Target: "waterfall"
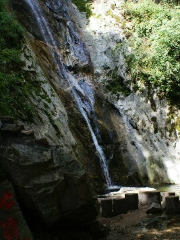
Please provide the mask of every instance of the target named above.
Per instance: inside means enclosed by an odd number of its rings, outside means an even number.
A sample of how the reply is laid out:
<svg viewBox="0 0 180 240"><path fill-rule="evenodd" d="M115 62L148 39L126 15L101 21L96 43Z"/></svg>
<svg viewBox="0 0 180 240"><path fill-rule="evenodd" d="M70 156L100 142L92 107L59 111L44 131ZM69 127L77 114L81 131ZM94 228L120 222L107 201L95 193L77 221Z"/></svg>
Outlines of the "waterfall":
<svg viewBox="0 0 180 240"><path fill-rule="evenodd" d="M37 22L44 41L47 45L51 54L55 64L57 66L57 70L58 76L62 79L64 79L68 82L66 82L70 88L71 93L80 111L86 122L90 132L97 152L100 160L100 164L105 178L106 182L108 188L112 187L112 184L108 169L107 159L106 158L101 145L99 144L98 139L101 139L99 132L95 115L94 104L94 91L86 82L82 81L78 82L68 69L67 70L59 54L57 54L58 44L52 33L49 25L44 16L43 12L39 3L37 0L25 0L29 6L33 13ZM93 123L94 127L93 128L90 120L93 116Z"/></svg>

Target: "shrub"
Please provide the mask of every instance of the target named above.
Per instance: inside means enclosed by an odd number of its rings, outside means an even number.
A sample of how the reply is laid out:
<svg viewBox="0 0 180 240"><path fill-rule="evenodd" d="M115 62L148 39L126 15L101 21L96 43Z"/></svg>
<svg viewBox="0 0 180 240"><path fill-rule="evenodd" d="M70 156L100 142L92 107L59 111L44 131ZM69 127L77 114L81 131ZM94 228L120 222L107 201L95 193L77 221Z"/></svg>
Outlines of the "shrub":
<svg viewBox="0 0 180 240"><path fill-rule="evenodd" d="M94 0L72 0L72 1L78 8L80 12L86 12L86 15L88 19L92 14L92 10L91 9L92 1Z"/></svg>
<svg viewBox="0 0 180 240"><path fill-rule="evenodd" d="M133 33L129 39L130 44L133 51L127 58L127 61L134 85L135 89L139 89L144 86L150 89L156 88L160 96L166 97L168 99L173 103L177 104L177 100L180 96L180 20L180 8L177 6L169 5L165 3L157 4L149 0L143 0L135 3L133 2L127 2L124 6L124 15L127 21L132 21Z"/></svg>

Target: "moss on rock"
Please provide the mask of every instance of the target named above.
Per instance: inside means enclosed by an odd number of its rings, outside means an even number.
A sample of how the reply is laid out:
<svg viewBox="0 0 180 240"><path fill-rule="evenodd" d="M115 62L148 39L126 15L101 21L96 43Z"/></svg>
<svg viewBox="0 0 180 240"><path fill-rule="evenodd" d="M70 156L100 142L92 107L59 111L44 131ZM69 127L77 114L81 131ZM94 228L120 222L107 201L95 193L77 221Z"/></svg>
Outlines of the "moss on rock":
<svg viewBox="0 0 180 240"><path fill-rule="evenodd" d="M125 85L123 77L122 77L118 74L116 69L109 74L109 75L111 79L110 80L108 83L107 87L111 92L115 94L120 93L118 92L125 94L123 95L128 96L131 92L129 88Z"/></svg>
<svg viewBox="0 0 180 240"><path fill-rule="evenodd" d="M31 119L31 105L27 97L32 90L32 84L27 82L22 70L23 64L21 60L21 53L24 40L23 35L24 31L20 24L17 21L14 15L9 10L9 6L7 1L1 1L0 6L0 68L0 115L6 115L25 120Z"/></svg>

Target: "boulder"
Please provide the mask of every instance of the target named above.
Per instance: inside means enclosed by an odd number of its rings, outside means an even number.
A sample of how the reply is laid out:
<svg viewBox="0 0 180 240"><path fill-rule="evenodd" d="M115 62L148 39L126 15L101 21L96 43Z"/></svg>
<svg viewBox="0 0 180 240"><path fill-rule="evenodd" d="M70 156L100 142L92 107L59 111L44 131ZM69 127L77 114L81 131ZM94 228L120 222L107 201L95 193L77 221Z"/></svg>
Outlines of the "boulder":
<svg viewBox="0 0 180 240"><path fill-rule="evenodd" d="M55 224L58 221L66 221L79 222L83 223L93 221L96 217L97 213L95 207L95 199L93 198L92 191L87 179L87 175L79 161L71 155L63 146L52 146L40 144L35 140L33 135L16 135L2 132L2 143L0 146L0 165L5 169L15 188L18 193L21 202L28 212L33 213L35 219L40 222L42 221L49 225Z"/></svg>
<svg viewBox="0 0 180 240"><path fill-rule="evenodd" d="M149 206L153 203L161 204L161 196L159 191L153 190L155 191L139 191L139 205L142 206Z"/></svg>
<svg viewBox="0 0 180 240"><path fill-rule="evenodd" d="M146 211L147 214L155 214L163 212L162 211L161 205L156 203L152 203L148 208Z"/></svg>

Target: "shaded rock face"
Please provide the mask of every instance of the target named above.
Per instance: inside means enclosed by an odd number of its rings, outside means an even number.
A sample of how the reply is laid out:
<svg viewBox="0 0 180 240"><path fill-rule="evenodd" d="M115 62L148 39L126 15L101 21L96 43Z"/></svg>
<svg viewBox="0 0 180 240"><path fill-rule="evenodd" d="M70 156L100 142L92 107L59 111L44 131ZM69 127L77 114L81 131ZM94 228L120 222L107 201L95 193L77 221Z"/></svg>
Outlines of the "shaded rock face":
<svg viewBox="0 0 180 240"><path fill-rule="evenodd" d="M0 184L0 220L1 224L0 229L0 239L4 240L11 239L27 239L32 240L33 238L31 233L26 223L22 214L19 206L17 202L13 187L9 181L5 181L1 183Z"/></svg>
<svg viewBox="0 0 180 240"><path fill-rule="evenodd" d="M66 150L61 146L51 146L37 141L33 135L34 134L27 135L27 131L19 130L17 125L13 124L17 131L13 133L11 128L8 129L8 123L4 123L1 131L1 135L3 142L1 143L0 152L1 159L0 164L7 170L8 176L15 186L20 199L26 207L32 210L36 216L42 219L49 225L54 224L57 220L68 219L74 221L78 219L80 222L93 220L96 215L95 209L93 205L92 193L86 178L86 174L81 165L70 153L64 152Z"/></svg>

